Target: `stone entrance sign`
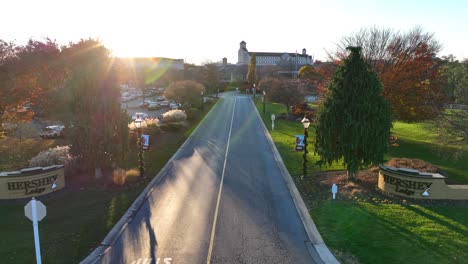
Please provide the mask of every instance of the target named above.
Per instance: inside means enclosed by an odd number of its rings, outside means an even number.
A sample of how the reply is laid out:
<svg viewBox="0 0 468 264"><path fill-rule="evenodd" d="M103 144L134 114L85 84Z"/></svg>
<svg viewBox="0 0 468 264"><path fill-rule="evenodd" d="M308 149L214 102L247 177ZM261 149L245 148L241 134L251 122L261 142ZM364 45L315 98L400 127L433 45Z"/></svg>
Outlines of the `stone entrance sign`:
<svg viewBox="0 0 468 264"><path fill-rule="evenodd" d="M47 194L65 187L64 169L63 165L53 165L55 166L43 167L38 167L23 169L19 171L7 172L0 172L0 199L17 199L33 197L38 197Z"/></svg>
<svg viewBox="0 0 468 264"><path fill-rule="evenodd" d="M380 168L378 183L378 187L382 190L389 193L410 198L425 199L439 199L468 200L468 185L447 185L445 182L445 178L443 175L436 173L432 173L420 172L416 170L386 166L381 165Z"/></svg>

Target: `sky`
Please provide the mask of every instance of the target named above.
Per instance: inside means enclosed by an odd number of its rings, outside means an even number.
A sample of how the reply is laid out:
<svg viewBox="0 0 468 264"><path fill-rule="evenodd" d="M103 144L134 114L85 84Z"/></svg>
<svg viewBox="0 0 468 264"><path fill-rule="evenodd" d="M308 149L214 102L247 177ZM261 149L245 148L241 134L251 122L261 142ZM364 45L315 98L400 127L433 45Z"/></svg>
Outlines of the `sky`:
<svg viewBox="0 0 468 264"><path fill-rule="evenodd" d="M326 51L333 51L340 39L367 27L391 28L405 32L417 26L422 27L423 31L433 33L443 47L438 56L453 54L459 59L468 58L468 1L462 0L285 0L163 0L115 0L111 1L97 0L6 0L0 6L0 39L24 45L29 38L40 39L48 37L62 44L90 37L100 39L116 56L133 57L165 57L183 59L187 62L197 64L220 61L223 57L227 57L229 63L237 63L237 52L242 39L247 43L247 50L256 52L300 52L306 47L308 55L313 55L314 59L326 60Z"/></svg>

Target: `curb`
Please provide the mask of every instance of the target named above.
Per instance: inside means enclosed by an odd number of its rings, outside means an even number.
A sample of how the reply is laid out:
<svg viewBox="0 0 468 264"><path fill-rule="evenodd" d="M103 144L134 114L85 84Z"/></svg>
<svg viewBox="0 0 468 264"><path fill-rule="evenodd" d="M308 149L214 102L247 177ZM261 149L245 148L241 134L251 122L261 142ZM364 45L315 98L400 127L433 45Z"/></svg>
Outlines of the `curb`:
<svg viewBox="0 0 468 264"><path fill-rule="evenodd" d="M108 250L113 246L117 239L126 228L147 199L150 194L158 183L163 179L166 172L173 164L173 161L179 156L181 151L188 143L192 141L193 135L196 133L206 117L218 106L221 99L220 97L216 103L199 123L190 135L167 162L164 166L150 182L125 213L109 232L97 248L94 249L85 259L80 262L80 264L90 264L99 263L100 258L107 253Z"/></svg>
<svg viewBox="0 0 468 264"><path fill-rule="evenodd" d="M262 120L261 125L262 123L263 130L271 148L276 161L277 162L294 203L298 213L303 223L304 227L313 246L322 261L327 264L340 264L336 258L327 247L322 238L306 207L304 202L292 178L283 161L281 156L278 151L272 139L270 134L267 129L258 111L256 106L252 99L251 102L259 119Z"/></svg>

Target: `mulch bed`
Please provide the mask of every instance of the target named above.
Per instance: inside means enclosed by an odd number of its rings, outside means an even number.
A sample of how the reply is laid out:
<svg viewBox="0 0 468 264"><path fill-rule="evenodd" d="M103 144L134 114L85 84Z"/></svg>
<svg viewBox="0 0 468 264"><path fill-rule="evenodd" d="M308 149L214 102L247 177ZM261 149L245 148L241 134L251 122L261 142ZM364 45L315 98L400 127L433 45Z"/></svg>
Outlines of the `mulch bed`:
<svg viewBox="0 0 468 264"><path fill-rule="evenodd" d="M426 206L453 206L468 207L468 201L458 200L443 200L415 199L398 196L383 192L377 187L379 167L375 166L365 170L360 171L357 178L353 181L348 180L346 171L339 171L321 172L313 174L305 179L298 179L296 184L302 193L306 203L311 206L315 206L324 201L332 199L331 186L335 183L338 187L337 199L344 200L362 202L409 205L407 204L416 204ZM441 169L429 163L420 160L404 159L392 159L384 165L415 169L425 172L439 173L444 174Z"/></svg>

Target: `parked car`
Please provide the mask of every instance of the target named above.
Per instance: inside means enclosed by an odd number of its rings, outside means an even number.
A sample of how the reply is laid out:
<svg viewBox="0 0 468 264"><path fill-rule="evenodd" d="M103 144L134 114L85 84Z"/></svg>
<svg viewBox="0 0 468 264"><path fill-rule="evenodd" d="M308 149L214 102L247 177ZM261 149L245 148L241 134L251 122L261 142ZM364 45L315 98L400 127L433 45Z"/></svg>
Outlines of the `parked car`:
<svg viewBox="0 0 468 264"><path fill-rule="evenodd" d="M161 101L163 102L159 102L159 105L163 107L167 107L171 104L170 103L169 101Z"/></svg>
<svg viewBox="0 0 468 264"><path fill-rule="evenodd" d="M50 125L52 126L48 126L43 130L39 133L40 137L44 139L49 138L56 138L61 137L63 136L62 132L64 128L64 126L62 125Z"/></svg>
<svg viewBox="0 0 468 264"><path fill-rule="evenodd" d="M159 101L164 101L165 100L164 96L158 96L156 100Z"/></svg>
<svg viewBox="0 0 468 264"><path fill-rule="evenodd" d="M147 109L150 111L158 110L162 108L161 107L158 103L154 102L153 102L149 104L148 103Z"/></svg>
<svg viewBox="0 0 468 264"><path fill-rule="evenodd" d="M139 107L143 108L149 106L149 104L153 103L155 103L150 100L144 100L143 102L139 104Z"/></svg>
<svg viewBox="0 0 468 264"><path fill-rule="evenodd" d="M171 108L169 109L176 110L174 109L179 109L180 105L181 104L175 103L170 103L169 107Z"/></svg>
<svg viewBox="0 0 468 264"><path fill-rule="evenodd" d="M139 112L140 113L135 113L132 117L132 121L136 120L138 115L141 119L145 119L148 118L148 114Z"/></svg>

